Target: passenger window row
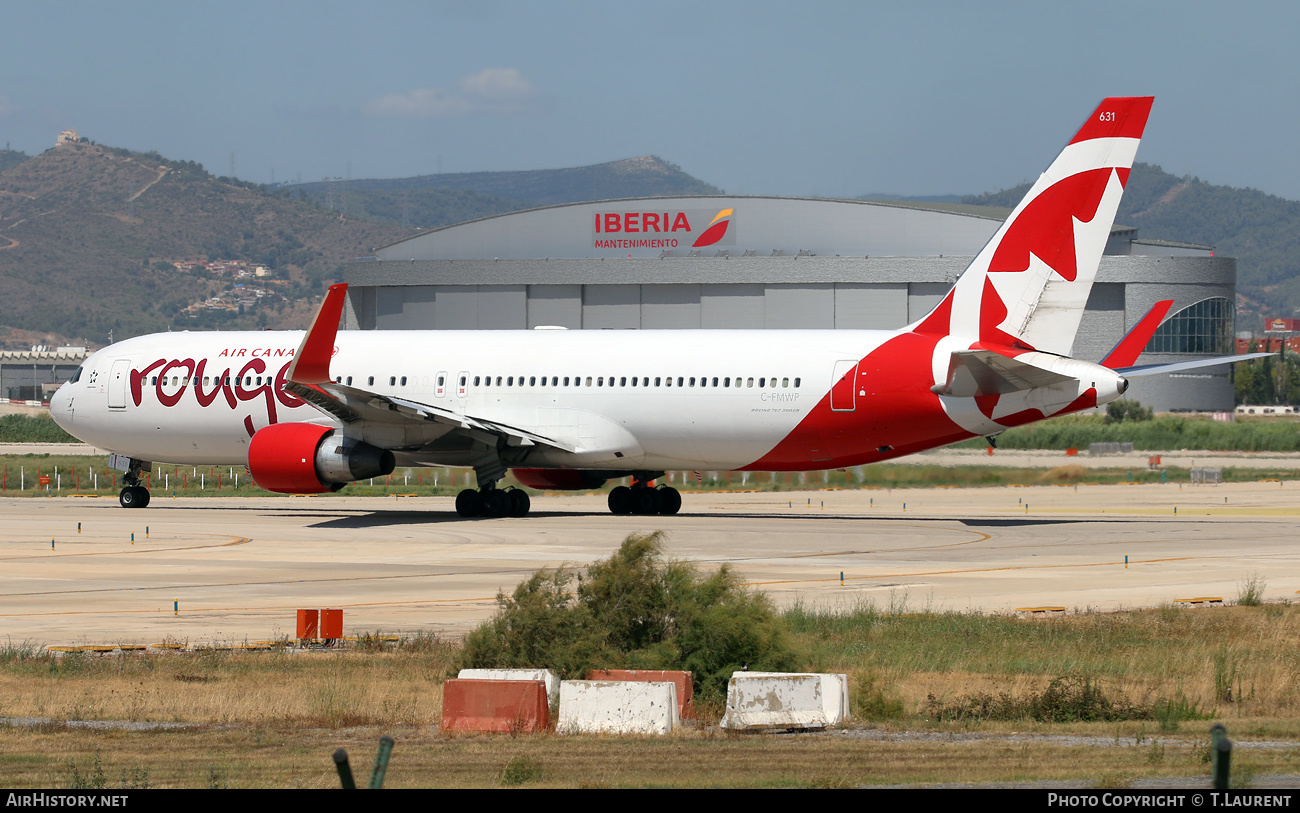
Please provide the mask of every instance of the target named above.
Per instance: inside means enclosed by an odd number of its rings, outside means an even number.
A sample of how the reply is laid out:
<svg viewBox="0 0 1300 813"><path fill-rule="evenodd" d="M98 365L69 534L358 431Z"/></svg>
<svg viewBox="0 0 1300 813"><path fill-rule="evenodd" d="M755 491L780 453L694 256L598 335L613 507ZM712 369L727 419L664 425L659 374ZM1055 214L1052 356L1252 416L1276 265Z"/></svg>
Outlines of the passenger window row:
<svg viewBox="0 0 1300 813"><path fill-rule="evenodd" d="M755 387L756 383L758 388L799 388L802 377L733 377L684 376L670 377L584 376L565 377L507 376L490 376L476 375L473 379L474 386L493 387L635 387L648 388L655 387L748 389Z"/></svg>
<svg viewBox="0 0 1300 813"><path fill-rule="evenodd" d="M801 377L733 377L683 376L671 377L583 376L540 376L487 376L477 375L473 377L473 386L494 387L572 387L713 388L736 389L762 388L798 388L801 384ZM242 386L260 386L273 380L271 376L244 376ZM203 376L203 386L217 384L232 385L232 376L218 377ZM170 386L189 386L192 380L189 376L171 376ZM389 376L389 386L407 386L407 376ZM352 386L353 376L336 376L336 383ZM445 386L445 376L437 376L438 387ZM159 377L154 375L150 380L150 386L157 385ZM375 376L368 376L367 386L374 386ZM240 385L239 377L233 377L233 384ZM163 376L163 384L167 385L167 377Z"/></svg>
<svg viewBox="0 0 1300 813"><path fill-rule="evenodd" d="M239 377L225 376L221 377L203 376L202 386L219 385L241 384ZM265 382L269 384L273 381L273 376L245 376L242 382L243 386L261 385ZM192 383L198 385L198 378L187 376L170 376L170 386L188 386ZM150 386L157 386L160 376L152 376L149 381ZM163 375L162 379L163 385L168 385L168 377Z"/></svg>

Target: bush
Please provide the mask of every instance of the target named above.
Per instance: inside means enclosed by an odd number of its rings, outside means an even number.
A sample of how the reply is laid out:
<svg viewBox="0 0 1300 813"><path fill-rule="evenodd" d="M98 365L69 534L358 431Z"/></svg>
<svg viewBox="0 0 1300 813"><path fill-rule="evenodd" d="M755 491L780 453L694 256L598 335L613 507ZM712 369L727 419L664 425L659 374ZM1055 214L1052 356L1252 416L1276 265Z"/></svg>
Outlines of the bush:
<svg viewBox="0 0 1300 813"><path fill-rule="evenodd" d="M1130 703L1120 695L1108 696L1100 685L1087 676L1063 675L1052 680L1043 692L1023 698L1016 698L1007 693L994 696L984 693L943 701L930 694L922 710L926 716L938 720L1007 720L1030 719L1042 722L1075 722L1149 720L1155 717L1152 708ZM1188 713L1189 706L1185 704L1162 709L1165 716L1171 718Z"/></svg>
<svg viewBox="0 0 1300 813"><path fill-rule="evenodd" d="M683 669L693 672L696 694L703 700L724 698L728 679L734 670L779 671L794 669L795 659L785 626L765 596L746 590L727 565L712 574L700 574L691 564L662 558L663 533L629 535L614 555L587 568L585 573L569 568L542 569L520 584L509 597L499 593L497 614L466 637L462 663L469 668L550 668L566 679L581 679L591 669Z"/></svg>
<svg viewBox="0 0 1300 813"><path fill-rule="evenodd" d="M1253 573L1243 579L1238 585L1238 597L1237 604L1241 606L1262 606L1267 583L1265 578L1257 573Z"/></svg>
<svg viewBox="0 0 1300 813"><path fill-rule="evenodd" d="M1107 405L1105 423L1109 424L1120 423L1125 421L1136 422L1150 421L1154 417L1152 408L1144 407L1139 402L1124 400L1117 400L1111 402Z"/></svg>

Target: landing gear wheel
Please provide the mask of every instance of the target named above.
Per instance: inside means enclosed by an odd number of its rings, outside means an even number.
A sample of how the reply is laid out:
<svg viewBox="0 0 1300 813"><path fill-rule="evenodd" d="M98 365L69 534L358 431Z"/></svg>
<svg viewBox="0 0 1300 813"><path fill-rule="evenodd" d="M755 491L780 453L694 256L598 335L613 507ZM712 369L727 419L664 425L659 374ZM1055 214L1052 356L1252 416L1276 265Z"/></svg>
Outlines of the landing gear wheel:
<svg viewBox="0 0 1300 813"><path fill-rule="evenodd" d="M513 488L506 492L510 501L509 517L523 517L529 513L531 502L528 494L522 490L517 488Z"/></svg>
<svg viewBox="0 0 1300 813"><path fill-rule="evenodd" d="M617 486L610 491L608 497L608 506L611 513L622 515L631 514L633 509L633 500L632 489L625 486Z"/></svg>
<svg viewBox="0 0 1300 813"><path fill-rule="evenodd" d="M149 502L149 493L147 489L141 486L126 486L120 491L119 498L120 505L124 508L142 508L147 506Z"/></svg>
<svg viewBox="0 0 1300 813"><path fill-rule="evenodd" d="M674 515L678 513L682 504L682 499L679 491L670 486L661 486L656 490L659 497L659 504L658 513L662 515Z"/></svg>
<svg viewBox="0 0 1300 813"><path fill-rule="evenodd" d="M495 489L482 492L482 516L490 518L500 518L508 515L511 508L511 498L507 492Z"/></svg>
<svg viewBox="0 0 1300 813"><path fill-rule="evenodd" d="M660 496L657 490L642 486L631 488L633 513L640 515L654 515L660 512Z"/></svg>
<svg viewBox="0 0 1300 813"><path fill-rule="evenodd" d="M456 501L456 511L459 516L467 518L479 516L482 512L483 502L479 491L472 489L464 489L457 494Z"/></svg>

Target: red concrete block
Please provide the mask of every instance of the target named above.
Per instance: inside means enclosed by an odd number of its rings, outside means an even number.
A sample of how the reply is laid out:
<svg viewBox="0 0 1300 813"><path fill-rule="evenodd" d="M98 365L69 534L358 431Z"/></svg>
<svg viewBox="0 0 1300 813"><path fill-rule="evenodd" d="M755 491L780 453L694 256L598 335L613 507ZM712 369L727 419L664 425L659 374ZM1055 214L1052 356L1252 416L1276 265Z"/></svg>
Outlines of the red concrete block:
<svg viewBox="0 0 1300 813"><path fill-rule="evenodd" d="M586 680L610 681L669 682L676 684L676 690L679 706L679 715L684 719L694 719L693 698L693 674L687 671L635 670L592 670L586 675Z"/></svg>
<svg viewBox="0 0 1300 813"><path fill-rule="evenodd" d="M459 679L449 679L444 684L442 726L443 730L506 733L530 733L546 730L550 725L548 698L544 681L514 681Z"/></svg>

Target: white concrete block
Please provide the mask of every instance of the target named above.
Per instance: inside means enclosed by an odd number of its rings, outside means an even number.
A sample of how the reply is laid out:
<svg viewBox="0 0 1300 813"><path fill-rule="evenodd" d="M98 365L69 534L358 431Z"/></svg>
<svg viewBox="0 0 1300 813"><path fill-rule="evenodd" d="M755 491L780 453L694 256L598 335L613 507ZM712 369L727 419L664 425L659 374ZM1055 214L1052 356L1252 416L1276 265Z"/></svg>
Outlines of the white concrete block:
<svg viewBox="0 0 1300 813"><path fill-rule="evenodd" d="M560 703L556 733L668 734L680 725L676 686L670 682L594 681L562 681L560 689Z"/></svg>
<svg viewBox="0 0 1300 813"><path fill-rule="evenodd" d="M824 728L829 725L822 693L823 682L820 675L804 674L769 674L738 672L729 680L726 711L720 724L722 728L735 730L802 729Z"/></svg>
<svg viewBox="0 0 1300 813"><path fill-rule="evenodd" d="M541 681L545 683L548 699L549 708L553 716L559 703L560 680L554 673L547 669L461 669L456 677L460 679Z"/></svg>
<svg viewBox="0 0 1300 813"><path fill-rule="evenodd" d="M822 695L824 708L828 725L833 726L845 723L850 718L849 685L847 674L823 673L778 673L756 672L733 672L733 678L739 676L754 676L811 675L820 678L822 682Z"/></svg>

